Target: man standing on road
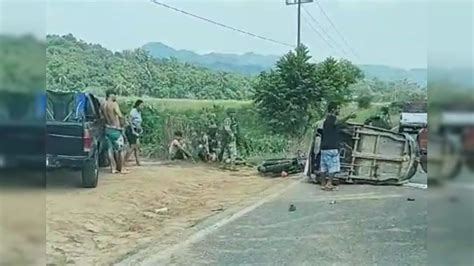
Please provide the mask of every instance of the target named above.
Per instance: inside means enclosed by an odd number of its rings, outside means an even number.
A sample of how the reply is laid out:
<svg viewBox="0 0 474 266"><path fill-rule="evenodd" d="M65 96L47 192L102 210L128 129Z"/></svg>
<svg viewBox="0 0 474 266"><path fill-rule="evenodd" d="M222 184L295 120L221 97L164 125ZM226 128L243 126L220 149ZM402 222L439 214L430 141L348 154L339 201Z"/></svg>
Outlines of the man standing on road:
<svg viewBox="0 0 474 266"><path fill-rule="evenodd" d="M108 90L106 93L106 101L103 108L103 112L105 119L106 128L105 129L105 136L107 144L108 154L109 159L112 173L128 173L128 170L122 169L124 158L122 152L125 145L122 126L124 121L123 120L123 116L121 112L118 104L116 100L116 96L114 91Z"/></svg>
<svg viewBox="0 0 474 266"><path fill-rule="evenodd" d="M330 103L328 106L328 113L323 125L321 145L321 153L320 170L323 176L322 189L329 191L335 188L332 183L336 173L340 172L340 159L339 155L340 137L340 127L348 120L357 116L353 113L340 121L336 120L341 108L335 103Z"/></svg>

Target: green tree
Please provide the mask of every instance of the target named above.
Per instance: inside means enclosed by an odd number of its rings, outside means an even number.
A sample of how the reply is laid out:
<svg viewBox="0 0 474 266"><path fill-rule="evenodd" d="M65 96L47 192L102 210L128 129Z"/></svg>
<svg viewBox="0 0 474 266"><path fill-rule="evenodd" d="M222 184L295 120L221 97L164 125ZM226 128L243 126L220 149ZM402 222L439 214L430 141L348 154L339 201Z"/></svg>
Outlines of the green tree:
<svg viewBox="0 0 474 266"><path fill-rule="evenodd" d="M312 117L314 110L321 110L324 102L335 101L342 103L349 101L351 95L349 86L363 77L362 72L347 60L338 61L333 58L329 58L318 64L311 63L308 48L302 45L284 56L277 62L275 68L267 72L262 72L255 86L255 93L254 100L260 114L274 132L295 135L303 133Z"/></svg>
<svg viewBox="0 0 474 266"><path fill-rule="evenodd" d="M352 94L351 85L364 78L364 74L357 66L353 65L350 61L343 59L339 61L331 57L330 57L317 65L316 74L317 85L323 92L323 96L327 102L333 101L342 104L349 102L352 98Z"/></svg>

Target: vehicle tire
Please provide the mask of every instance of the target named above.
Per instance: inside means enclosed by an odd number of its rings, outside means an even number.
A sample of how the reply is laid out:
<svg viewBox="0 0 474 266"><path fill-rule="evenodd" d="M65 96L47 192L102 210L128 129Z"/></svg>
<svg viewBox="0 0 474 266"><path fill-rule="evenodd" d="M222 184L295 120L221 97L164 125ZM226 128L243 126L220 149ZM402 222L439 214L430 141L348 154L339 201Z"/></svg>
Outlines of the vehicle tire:
<svg viewBox="0 0 474 266"><path fill-rule="evenodd" d="M82 170L82 184L84 188L93 188L97 187L98 182L99 170L99 159L98 152L96 152L92 158L85 163Z"/></svg>

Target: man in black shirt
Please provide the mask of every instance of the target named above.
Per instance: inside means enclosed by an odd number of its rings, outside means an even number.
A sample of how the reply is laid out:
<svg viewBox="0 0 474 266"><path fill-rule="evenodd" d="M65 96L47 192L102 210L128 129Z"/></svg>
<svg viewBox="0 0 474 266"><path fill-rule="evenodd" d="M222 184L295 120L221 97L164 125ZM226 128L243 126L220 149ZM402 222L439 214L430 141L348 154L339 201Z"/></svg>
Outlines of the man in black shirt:
<svg viewBox="0 0 474 266"><path fill-rule="evenodd" d="M342 120L337 121L337 116L339 115L340 109L338 105L334 103L330 103L328 106L328 112L325 120L323 125L321 145L321 155L320 170L323 175L323 180L326 179L326 182L323 181L321 185L323 190L333 190L334 188L332 181L336 173L340 172L340 160L339 156L340 134L340 126L348 120L357 116L353 113Z"/></svg>

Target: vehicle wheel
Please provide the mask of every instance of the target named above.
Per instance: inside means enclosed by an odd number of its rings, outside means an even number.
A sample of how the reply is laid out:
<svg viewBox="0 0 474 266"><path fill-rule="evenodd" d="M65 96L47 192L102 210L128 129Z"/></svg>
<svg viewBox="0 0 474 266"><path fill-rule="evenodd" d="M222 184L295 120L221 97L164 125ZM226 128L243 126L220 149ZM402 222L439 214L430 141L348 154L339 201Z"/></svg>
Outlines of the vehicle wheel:
<svg viewBox="0 0 474 266"><path fill-rule="evenodd" d="M97 187L98 182L99 170L99 159L98 152L96 152L92 159L91 159L84 164L82 171L82 183L83 187L88 188L93 188Z"/></svg>

